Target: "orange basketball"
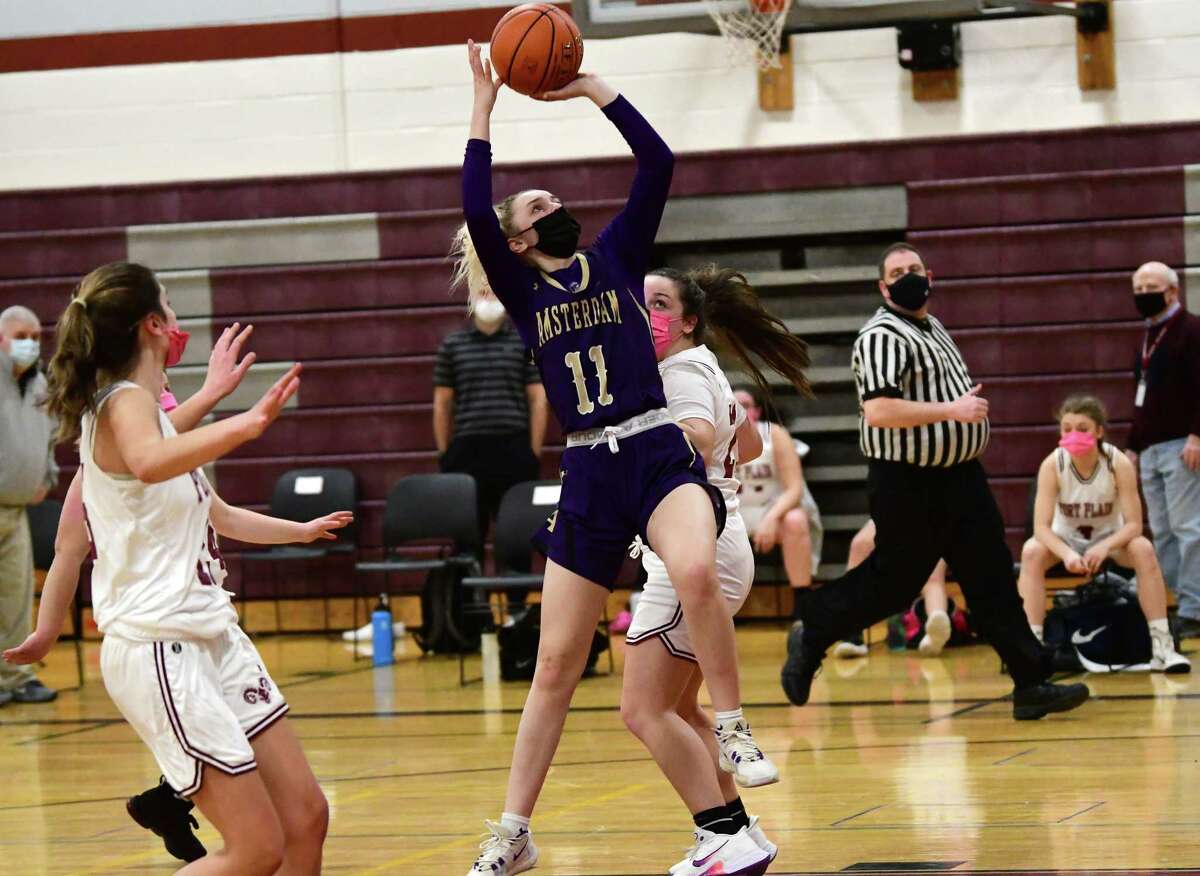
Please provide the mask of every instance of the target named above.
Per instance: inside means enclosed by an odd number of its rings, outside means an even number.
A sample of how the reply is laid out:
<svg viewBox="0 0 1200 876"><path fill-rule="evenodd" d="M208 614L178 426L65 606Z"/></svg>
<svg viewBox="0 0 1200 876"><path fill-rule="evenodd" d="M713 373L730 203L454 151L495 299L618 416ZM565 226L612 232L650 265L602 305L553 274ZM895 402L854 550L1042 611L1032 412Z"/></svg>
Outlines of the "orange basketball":
<svg viewBox="0 0 1200 876"><path fill-rule="evenodd" d="M526 3L507 12L496 25L490 41L490 57L493 68L504 83L519 93L531 95L563 87L577 77L583 54L583 41L579 30L570 15L553 5L546 3Z"/></svg>

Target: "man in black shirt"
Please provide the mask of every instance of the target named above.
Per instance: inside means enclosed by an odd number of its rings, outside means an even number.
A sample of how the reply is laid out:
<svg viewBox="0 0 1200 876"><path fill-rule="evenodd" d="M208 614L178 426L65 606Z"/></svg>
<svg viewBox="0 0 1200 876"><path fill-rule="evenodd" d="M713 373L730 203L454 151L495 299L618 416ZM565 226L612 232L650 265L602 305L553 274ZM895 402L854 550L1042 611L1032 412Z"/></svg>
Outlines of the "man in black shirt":
<svg viewBox="0 0 1200 876"><path fill-rule="evenodd" d="M539 459L544 439L548 413L547 399L536 368L518 335L508 322L504 308L486 285L472 300L472 327L446 336L438 350L435 362L433 428L442 471L468 473L476 479L481 536L486 533L489 520L495 517L504 493L514 484L539 478Z"/></svg>
<svg viewBox="0 0 1200 876"><path fill-rule="evenodd" d="M914 248L898 243L884 252L879 264L879 287L885 302L860 331L854 345L852 363L862 415L859 446L868 460L867 486L871 517L877 528L875 549L868 559L825 587L797 594L797 622L791 634L781 682L790 701L799 706L807 702L811 683L828 646L909 606L942 556L954 570L979 628L1009 667L1014 683L1013 712L1016 719L1031 719L1077 707L1089 697L1086 685L1049 685L1050 659L1028 626L1012 573L1012 555L1006 543L1003 521L979 461L989 441L988 406L973 383L960 353L941 323L927 313L932 277Z"/></svg>

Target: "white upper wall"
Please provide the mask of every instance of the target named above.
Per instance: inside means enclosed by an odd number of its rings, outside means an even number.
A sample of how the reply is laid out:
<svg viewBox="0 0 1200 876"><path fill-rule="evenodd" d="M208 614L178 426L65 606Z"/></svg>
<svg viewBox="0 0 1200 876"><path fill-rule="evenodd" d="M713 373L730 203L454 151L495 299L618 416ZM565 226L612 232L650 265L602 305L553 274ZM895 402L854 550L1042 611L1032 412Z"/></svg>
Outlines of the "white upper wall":
<svg viewBox="0 0 1200 876"><path fill-rule="evenodd" d="M461 45L393 51L148 66L98 68L0 75L0 189L451 165L461 161L472 94ZM758 111L755 72L724 67L722 45L716 37L673 34L586 43L585 68L606 76L640 108L677 151L739 148L1200 119L1200 0L1119 0L1115 5L1118 89L1082 94L1076 84L1074 27L1068 18L1045 18L965 24L961 95L957 102L917 104L911 98L911 76L897 65L895 31L887 29L807 35L794 39L796 110L768 115ZM543 104L503 92L494 117L493 136L498 160L558 159L627 153L625 143L588 103Z"/></svg>

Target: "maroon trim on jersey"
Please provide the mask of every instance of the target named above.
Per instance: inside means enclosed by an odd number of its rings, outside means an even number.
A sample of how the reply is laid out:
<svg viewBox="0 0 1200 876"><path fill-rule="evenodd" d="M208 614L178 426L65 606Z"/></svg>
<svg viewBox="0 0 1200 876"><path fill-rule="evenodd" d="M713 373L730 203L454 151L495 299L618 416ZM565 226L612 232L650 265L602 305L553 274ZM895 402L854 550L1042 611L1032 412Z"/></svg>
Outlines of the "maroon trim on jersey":
<svg viewBox="0 0 1200 876"><path fill-rule="evenodd" d="M199 760L195 758L194 763L195 771L193 781L188 787L177 792L177 796L182 797L190 797L199 791L201 787L203 779L203 763Z"/></svg>
<svg viewBox="0 0 1200 876"><path fill-rule="evenodd" d="M674 657L698 664L698 661L695 655L676 646L671 640L668 633L661 633L657 636L670 654Z"/></svg>
<svg viewBox="0 0 1200 876"><path fill-rule="evenodd" d="M242 764L234 765L228 764L215 756L191 745L187 739L180 716L173 700L167 676L164 651L165 642L154 642L153 649L156 670L160 691L174 734L185 753L230 775L237 775L254 770L258 766L254 758Z"/></svg>
<svg viewBox="0 0 1200 876"><path fill-rule="evenodd" d="M634 637L626 637L626 644L635 645L642 641L651 637L665 633L678 626L683 621L683 614L681 606L678 604L672 618L668 623L646 631Z"/></svg>
<svg viewBox="0 0 1200 876"><path fill-rule="evenodd" d="M244 731L248 739L252 739L268 729L280 719L286 715L290 708L286 702L283 702L267 716Z"/></svg>
<svg viewBox="0 0 1200 876"><path fill-rule="evenodd" d="M672 642L669 636L670 631L678 627L683 622L683 614L681 606L677 606L673 617L668 623L640 634L634 638L626 637L626 644L636 646L653 638L658 638L671 656L691 662L699 663L695 655L679 647Z"/></svg>

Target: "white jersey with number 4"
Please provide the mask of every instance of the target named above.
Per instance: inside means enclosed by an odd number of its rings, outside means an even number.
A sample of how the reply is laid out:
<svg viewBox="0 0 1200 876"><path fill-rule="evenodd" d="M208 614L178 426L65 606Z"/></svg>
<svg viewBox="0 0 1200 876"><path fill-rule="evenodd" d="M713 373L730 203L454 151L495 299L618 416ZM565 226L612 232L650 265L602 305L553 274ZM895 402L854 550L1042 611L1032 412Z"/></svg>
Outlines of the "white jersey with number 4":
<svg viewBox="0 0 1200 876"><path fill-rule="evenodd" d="M1110 444L1106 443L1101 446L1097 465L1089 478L1082 478L1066 449L1058 448L1055 452L1055 464L1058 488L1051 530L1079 552L1114 533L1124 525L1115 477L1115 454L1119 451Z"/></svg>
<svg viewBox="0 0 1200 876"><path fill-rule="evenodd" d="M122 381L104 389L98 398L96 414L83 415L80 446L83 506L94 553L92 592L95 620L102 633L136 641L212 639L238 623L229 593L222 586L226 573L209 515L213 495L207 478L199 469L157 484L143 483L131 475L108 475L94 461L96 419L109 399L119 392L139 388L134 382ZM166 439L177 435L170 419L159 409L160 430Z"/></svg>
<svg viewBox="0 0 1200 876"><path fill-rule="evenodd" d="M714 427L715 440L707 475L710 483L721 491L725 501L728 515L736 513L739 507L739 483L733 476L737 462L736 431L747 416L737 401L732 389L715 356L704 344L680 352L660 361L659 367L670 414L678 423L692 418L706 421Z"/></svg>

